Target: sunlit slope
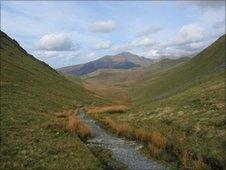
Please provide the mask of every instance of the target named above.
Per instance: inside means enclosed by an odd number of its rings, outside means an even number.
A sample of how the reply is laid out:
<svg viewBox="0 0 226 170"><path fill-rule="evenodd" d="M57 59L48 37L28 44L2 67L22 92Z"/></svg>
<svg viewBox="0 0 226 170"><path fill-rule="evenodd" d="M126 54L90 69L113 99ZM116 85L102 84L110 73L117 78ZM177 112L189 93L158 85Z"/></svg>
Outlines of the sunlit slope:
<svg viewBox="0 0 226 170"><path fill-rule="evenodd" d="M225 95L225 35L224 35L211 45L189 61L164 71L147 75L150 78L136 84L137 86L132 87L130 93L131 99L133 103L133 109L124 118L120 116L120 120L125 120L137 127L144 127L149 131L157 131L166 136L169 142L177 145L178 141L182 133L185 138L181 147L188 149L211 159L218 165L223 166L225 151L224 153L225 141Z"/></svg>
<svg viewBox="0 0 226 170"><path fill-rule="evenodd" d="M79 169L84 169L91 168L98 169L101 165L81 141L76 137L72 136L65 132L54 127L54 118L53 113L59 111L77 104L85 104L94 100L83 87L78 83L74 83L68 80L46 64L36 59L20 47L18 43L10 38L1 31L1 118L1 147L0 152L1 158L0 169L11 168L21 169L28 168L38 168L65 169L77 167Z"/></svg>
<svg viewBox="0 0 226 170"><path fill-rule="evenodd" d="M214 74L216 74L224 71L225 65L225 35L212 44L212 45L201 52L196 56L187 62L184 63L165 71L151 74L149 75L149 79L147 79L143 82L140 82L132 89L134 105L137 106L141 106L150 102L157 100L162 99L187 88L192 85L200 81L205 79Z"/></svg>

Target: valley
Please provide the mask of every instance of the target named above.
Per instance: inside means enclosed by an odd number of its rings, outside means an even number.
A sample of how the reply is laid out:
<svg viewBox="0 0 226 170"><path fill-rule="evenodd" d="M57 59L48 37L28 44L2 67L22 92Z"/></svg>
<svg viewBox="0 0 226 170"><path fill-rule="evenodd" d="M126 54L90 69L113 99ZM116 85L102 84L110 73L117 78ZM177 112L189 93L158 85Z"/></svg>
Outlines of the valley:
<svg viewBox="0 0 226 170"><path fill-rule="evenodd" d="M1 124L1 168L49 168L56 169L63 168L70 169L76 167L80 169L108 169L108 158L113 159L113 164L125 163L129 169L137 169L138 165L144 169L156 169L165 167L171 169L191 168L196 169L223 169L225 160L225 75L225 34L208 47L193 57L183 57L174 59L166 58L157 61L144 58L131 53L125 52L112 56L105 56L100 59L82 65L66 67L56 70L27 53L18 43L3 32L1 32L1 115L2 119ZM99 154L105 151L92 150L89 146L93 142L99 145L103 145L99 140L106 142L104 146L112 146L110 156ZM74 114L75 110L83 107L85 112L80 110L78 115ZM123 164L119 169L126 169ZM122 155L132 155L130 158ZM139 149L134 149L135 145Z"/></svg>
<svg viewBox="0 0 226 170"><path fill-rule="evenodd" d="M144 141L144 145L148 146L151 137L153 133L158 133L167 143L164 148L151 148L144 149L144 152L156 152L150 154L152 158L175 163L177 167L194 166L195 170L199 166L201 167L222 168L224 160L224 149L225 141L224 139L225 98L225 37L224 35L210 46L192 58L166 59L152 63L148 66L126 70L120 69L102 69L82 76L86 88L107 99L113 103L109 105L125 105L129 107L128 111L121 113L113 113L106 111L103 114L99 111L88 114L98 121L114 133L118 133L118 127L126 125L128 129L120 135L130 139L136 139L136 129L141 129L147 137ZM87 110L89 113L89 106ZM109 122L106 118L110 119Z"/></svg>

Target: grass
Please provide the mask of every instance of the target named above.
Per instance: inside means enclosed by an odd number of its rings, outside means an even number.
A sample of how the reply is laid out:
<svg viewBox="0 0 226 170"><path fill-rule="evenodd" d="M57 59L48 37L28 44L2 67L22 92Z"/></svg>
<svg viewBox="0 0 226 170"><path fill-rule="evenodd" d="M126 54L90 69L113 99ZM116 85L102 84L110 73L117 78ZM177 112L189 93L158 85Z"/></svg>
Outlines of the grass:
<svg viewBox="0 0 226 170"><path fill-rule="evenodd" d="M41 169L45 168L50 169L101 169L102 165L81 140L76 136L70 134L61 127L65 126L59 122L63 119L53 114L55 113L74 108L76 105L81 104L91 103L95 101L99 103L99 100L90 95L83 87L70 81L47 66L46 64L42 63L28 54L11 39L1 32L1 83L1 110L1 128L0 169L33 169L37 168Z"/></svg>
<svg viewBox="0 0 226 170"><path fill-rule="evenodd" d="M207 48L201 52L196 56L187 62L184 63L170 69L155 73L149 75L144 82L137 82L136 86L132 87L131 95L133 96L131 100L136 107L142 107L149 104L154 101L163 99L170 96L185 90L195 84L199 84L203 80L208 79L208 77L217 73L224 71L225 63L225 36L223 36L220 38L208 48Z"/></svg>
<svg viewBox="0 0 226 170"><path fill-rule="evenodd" d="M166 139L157 132L153 132L151 135L151 141L152 145L153 145L160 149L164 149L166 146Z"/></svg>
<svg viewBox="0 0 226 170"><path fill-rule="evenodd" d="M112 105L110 106L106 106L92 107L88 107L87 106L86 111L88 114L103 113L123 113L129 110L129 108L127 106L123 105Z"/></svg>
<svg viewBox="0 0 226 170"><path fill-rule="evenodd" d="M201 167L205 166L222 169L225 165L225 111L225 34L209 47L201 52L196 56L189 60L163 69L156 68L144 71L136 74L139 78L135 77L132 84L128 78L119 83L115 82L114 85L123 89L127 93L130 103L128 103L130 110L122 114L118 113L111 114L109 113L95 114L91 115L104 124L104 117L109 117L111 127L115 133L119 124L129 124L133 132L133 136L138 139L147 138L141 136L149 136L155 132L160 134L164 140L165 149L162 149L152 144L149 149L147 146L145 152L154 153L151 155L157 155L157 159L163 160L179 167L194 168L196 163ZM135 132L138 128L145 132L139 132L141 137L136 137L138 136ZM93 79L96 84L99 80L97 76L97 80ZM105 78L103 76L102 82L105 82ZM106 82L110 81L108 76ZM105 95L108 96L107 92Z"/></svg>
<svg viewBox="0 0 226 170"><path fill-rule="evenodd" d="M149 132L148 134L146 130L142 128L139 128L135 130L135 138L140 141L143 142L147 142L149 140L150 136Z"/></svg>
<svg viewBox="0 0 226 170"><path fill-rule="evenodd" d="M77 116L75 116L73 109L68 115L68 123L67 127L68 131L72 133L73 134L77 134L82 140L86 140L87 138L91 136L91 128L87 125Z"/></svg>
<svg viewBox="0 0 226 170"><path fill-rule="evenodd" d="M157 158L159 154L160 150L160 149L155 146L151 144L149 144L148 148L150 156L153 158Z"/></svg>

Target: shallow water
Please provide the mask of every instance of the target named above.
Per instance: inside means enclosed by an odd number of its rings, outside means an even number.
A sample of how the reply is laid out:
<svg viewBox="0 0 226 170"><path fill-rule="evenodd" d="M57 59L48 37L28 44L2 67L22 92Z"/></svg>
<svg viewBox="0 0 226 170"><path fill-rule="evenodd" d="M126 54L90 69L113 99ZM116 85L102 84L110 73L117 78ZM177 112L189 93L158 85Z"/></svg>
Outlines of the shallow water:
<svg viewBox="0 0 226 170"><path fill-rule="evenodd" d="M146 157L146 156L139 152L139 148L143 147L135 141L130 141L123 138L120 138L106 131L98 125L95 121L90 118L86 116L83 109L79 109L79 115L83 120L85 122L90 126L92 130L91 139L87 141L89 145L95 145L103 148L104 149L110 149L112 152L114 157L118 160L125 164L130 170L138 170L167 169L165 168L154 161Z"/></svg>

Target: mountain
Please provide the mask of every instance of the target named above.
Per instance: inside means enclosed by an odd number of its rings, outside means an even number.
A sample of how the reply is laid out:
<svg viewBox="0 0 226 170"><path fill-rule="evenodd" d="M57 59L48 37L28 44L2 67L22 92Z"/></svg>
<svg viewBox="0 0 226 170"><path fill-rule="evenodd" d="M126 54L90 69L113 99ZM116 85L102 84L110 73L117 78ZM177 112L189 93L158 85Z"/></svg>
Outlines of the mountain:
<svg viewBox="0 0 226 170"><path fill-rule="evenodd" d="M130 69L132 68L146 66L152 62L152 61L153 60L142 57L140 57L131 53L127 52L125 52L115 55L111 55L105 56L101 58L94 61L89 62L85 64L78 65L66 67L58 69L58 71L71 74L77 75L81 75L88 74L100 69Z"/></svg>
<svg viewBox="0 0 226 170"><path fill-rule="evenodd" d="M40 61L25 51L19 44L4 33L0 31L1 45L0 43L1 55L1 78L0 82L1 92L1 145L0 152L1 158L0 169L14 169L39 168L43 167L51 169L63 169L66 167L70 169L76 167L79 169L97 169L101 167L98 161L78 137L72 136L61 130L53 113L68 109L78 104L87 104L96 100L89 91L84 88L78 77L76 83L61 75L45 63ZM64 123L63 119L59 120Z"/></svg>

